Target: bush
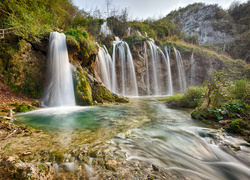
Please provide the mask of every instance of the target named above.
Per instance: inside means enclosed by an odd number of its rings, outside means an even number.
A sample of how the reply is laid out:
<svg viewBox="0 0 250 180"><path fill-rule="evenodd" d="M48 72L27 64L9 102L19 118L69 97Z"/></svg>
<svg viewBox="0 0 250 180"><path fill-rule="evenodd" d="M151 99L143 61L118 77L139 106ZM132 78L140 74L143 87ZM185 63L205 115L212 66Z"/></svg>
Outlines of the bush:
<svg viewBox="0 0 250 180"><path fill-rule="evenodd" d="M24 103L22 103L22 104L17 106L14 111L17 112L27 112L35 109L35 108L31 106Z"/></svg>
<svg viewBox="0 0 250 180"><path fill-rule="evenodd" d="M187 88L185 94L177 94L166 98L166 101L167 105L174 107L175 107L194 108L198 106L199 103L201 98L202 98L202 95L206 93L206 89L203 87L197 87L199 86L193 87L191 86Z"/></svg>
<svg viewBox="0 0 250 180"><path fill-rule="evenodd" d="M243 79L235 81L235 84L234 84L230 86L229 86L228 90L231 98L234 99L242 100L242 102L249 104L250 104L250 81L246 79Z"/></svg>

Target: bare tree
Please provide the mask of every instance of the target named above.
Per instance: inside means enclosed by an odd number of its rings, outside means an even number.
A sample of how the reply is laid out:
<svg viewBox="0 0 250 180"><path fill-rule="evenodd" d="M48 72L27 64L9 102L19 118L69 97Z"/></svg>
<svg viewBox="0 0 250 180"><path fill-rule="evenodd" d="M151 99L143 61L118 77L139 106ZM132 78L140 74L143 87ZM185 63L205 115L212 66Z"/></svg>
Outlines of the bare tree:
<svg viewBox="0 0 250 180"><path fill-rule="evenodd" d="M107 9L107 19L109 16L109 11L112 4L112 0L105 0L106 5Z"/></svg>

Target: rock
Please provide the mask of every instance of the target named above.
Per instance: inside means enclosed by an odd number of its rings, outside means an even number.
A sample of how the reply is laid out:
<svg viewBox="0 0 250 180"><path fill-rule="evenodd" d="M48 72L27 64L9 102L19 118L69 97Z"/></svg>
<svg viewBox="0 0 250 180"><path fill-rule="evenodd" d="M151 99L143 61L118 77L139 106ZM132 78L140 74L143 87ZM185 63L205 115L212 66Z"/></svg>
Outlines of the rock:
<svg viewBox="0 0 250 180"><path fill-rule="evenodd" d="M120 133L118 134L114 137L122 139L126 139L126 134L122 133Z"/></svg>
<svg viewBox="0 0 250 180"><path fill-rule="evenodd" d="M226 43L230 42L234 40L233 34L235 29L232 21L229 17L225 16L220 16L220 14L226 13L224 10L214 5L197 4L192 6L192 5L183 12L178 14L175 20L175 22L179 21L178 25L179 23L180 28L184 31L189 35L195 34L199 34L198 35L199 44L203 44L207 43L214 44L219 44Z"/></svg>
<svg viewBox="0 0 250 180"><path fill-rule="evenodd" d="M154 171L159 171L159 167L153 164L152 163L152 167Z"/></svg>
<svg viewBox="0 0 250 180"><path fill-rule="evenodd" d="M118 164L116 160L108 160L105 165L107 167L105 168L111 170L116 171L117 165Z"/></svg>
<svg viewBox="0 0 250 180"><path fill-rule="evenodd" d="M77 67L75 71L75 77L76 83L75 81L76 90L75 92L77 104L80 105L93 105L93 102L92 89L89 83L87 76L87 72L82 69L81 67Z"/></svg>
<svg viewBox="0 0 250 180"><path fill-rule="evenodd" d="M220 120L219 123L220 125L224 126L230 123L232 121L230 120Z"/></svg>
<svg viewBox="0 0 250 180"><path fill-rule="evenodd" d="M0 179L53 179L53 177L55 173L53 166L45 164L31 163L25 163L21 161L18 157L19 156L12 156L8 157L1 157L0 160Z"/></svg>
<svg viewBox="0 0 250 180"><path fill-rule="evenodd" d="M13 116L13 112L11 108L8 113L8 117L12 118Z"/></svg>

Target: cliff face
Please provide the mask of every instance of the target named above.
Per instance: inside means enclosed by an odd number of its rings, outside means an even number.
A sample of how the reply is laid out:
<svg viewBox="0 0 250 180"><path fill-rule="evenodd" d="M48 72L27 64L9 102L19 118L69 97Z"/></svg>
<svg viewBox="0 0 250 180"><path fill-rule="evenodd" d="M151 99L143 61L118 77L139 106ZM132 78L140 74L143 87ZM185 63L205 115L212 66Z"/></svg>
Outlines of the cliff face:
<svg viewBox="0 0 250 180"><path fill-rule="evenodd" d="M212 44L221 44L230 42L234 40L235 27L232 20L227 12L221 9L215 5L194 4L187 7L178 13L176 17L173 18L173 21L178 24L179 28L180 28L189 35L194 34L198 34L199 44L203 44L207 43Z"/></svg>

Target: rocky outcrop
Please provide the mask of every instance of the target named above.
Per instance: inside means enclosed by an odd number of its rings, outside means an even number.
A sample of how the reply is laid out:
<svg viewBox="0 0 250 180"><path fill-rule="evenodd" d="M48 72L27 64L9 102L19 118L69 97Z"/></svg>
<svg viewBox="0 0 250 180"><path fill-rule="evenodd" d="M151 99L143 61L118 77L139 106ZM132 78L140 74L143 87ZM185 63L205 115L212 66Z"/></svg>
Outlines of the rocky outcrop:
<svg viewBox="0 0 250 180"><path fill-rule="evenodd" d="M186 7L184 12L179 12L177 16L174 20L184 32L185 32L189 35L195 34L199 34L198 35L199 44L203 44L207 43L214 44L221 44L233 41L234 40L234 36L235 30L234 25L227 12L223 10L216 5L213 5L195 4L192 6L188 6L188 7L187 9Z"/></svg>

